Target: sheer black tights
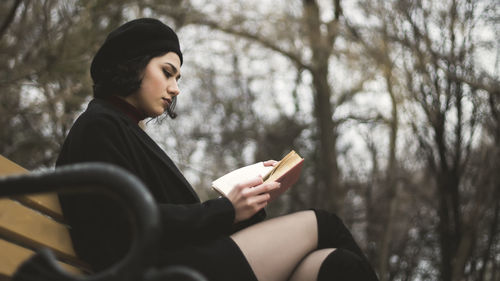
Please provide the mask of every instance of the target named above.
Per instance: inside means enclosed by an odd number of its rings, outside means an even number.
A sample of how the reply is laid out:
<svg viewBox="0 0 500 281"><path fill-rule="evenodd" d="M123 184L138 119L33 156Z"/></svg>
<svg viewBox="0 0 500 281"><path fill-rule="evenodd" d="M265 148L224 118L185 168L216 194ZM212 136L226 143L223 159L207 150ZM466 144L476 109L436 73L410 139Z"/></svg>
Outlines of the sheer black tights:
<svg viewBox="0 0 500 281"><path fill-rule="evenodd" d="M243 252L259 281L337 280L341 280L342 272L352 272L357 273L361 267L363 274L366 270L368 275L357 278L351 278L347 280L376 280L371 275L376 277L361 251L349 232L340 219L334 215L326 212L314 210L299 212L265 221L252 226L235 233L231 237ZM353 270L347 270L347 265Z"/></svg>

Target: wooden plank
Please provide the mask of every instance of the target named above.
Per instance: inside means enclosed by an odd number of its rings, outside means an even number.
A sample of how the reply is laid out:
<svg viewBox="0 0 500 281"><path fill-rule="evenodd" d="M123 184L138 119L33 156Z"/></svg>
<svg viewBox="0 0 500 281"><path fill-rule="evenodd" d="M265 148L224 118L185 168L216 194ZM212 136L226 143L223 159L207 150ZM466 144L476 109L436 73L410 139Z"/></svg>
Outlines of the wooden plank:
<svg viewBox="0 0 500 281"><path fill-rule="evenodd" d="M29 171L20 166L1 155L0 156L0 176L22 174L28 173Z"/></svg>
<svg viewBox="0 0 500 281"><path fill-rule="evenodd" d="M0 251L3 255L0 255L0 275L11 276L15 271L21 263L28 259L34 252L30 250L17 245L11 243L0 238ZM58 263L66 270L77 275L81 275L82 271L76 267L70 265L62 262Z"/></svg>
<svg viewBox="0 0 500 281"><path fill-rule="evenodd" d="M57 196L54 194L38 194L36 195L31 195L15 197L15 199L32 208L40 211L56 219L56 220L63 221L63 217L62 212ZM29 171L20 166L1 155L0 156L0 176L4 176L29 173Z"/></svg>
<svg viewBox="0 0 500 281"><path fill-rule="evenodd" d="M56 194L45 194L33 195L21 196L11 197L14 199L29 207L49 216L59 222L64 222L64 219L60 205L59 200Z"/></svg>
<svg viewBox="0 0 500 281"><path fill-rule="evenodd" d="M55 250L57 254L61 254L64 258L76 259L76 255L74 251L68 230L65 225L63 225L42 214L32 210L24 206L19 203L9 199L0 199L0 234L4 237L8 237L9 240L17 241L24 245L30 245L34 248L38 246L45 246Z"/></svg>
<svg viewBox="0 0 500 281"><path fill-rule="evenodd" d="M33 254L33 251L12 244L0 238L0 251L3 253L0 256L0 273L9 276L11 276L19 265Z"/></svg>

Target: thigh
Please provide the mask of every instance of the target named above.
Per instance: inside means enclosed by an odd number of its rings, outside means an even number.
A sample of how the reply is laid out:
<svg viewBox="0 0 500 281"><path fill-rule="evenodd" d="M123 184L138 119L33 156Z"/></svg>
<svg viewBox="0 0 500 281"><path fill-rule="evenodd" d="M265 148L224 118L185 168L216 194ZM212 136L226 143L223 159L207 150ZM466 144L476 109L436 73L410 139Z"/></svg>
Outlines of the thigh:
<svg viewBox="0 0 500 281"><path fill-rule="evenodd" d="M317 248L317 224L316 217L313 211L303 211L280 217L271 219L244 229L232 235L231 237L241 250L252 268L259 281L279 281L286 280L300 261L308 254Z"/></svg>
<svg viewBox="0 0 500 281"><path fill-rule="evenodd" d="M327 256L336 250L332 248L327 248L325 249L317 250L311 253L304 258L297 266L288 281L318 280L317 278L321 265Z"/></svg>

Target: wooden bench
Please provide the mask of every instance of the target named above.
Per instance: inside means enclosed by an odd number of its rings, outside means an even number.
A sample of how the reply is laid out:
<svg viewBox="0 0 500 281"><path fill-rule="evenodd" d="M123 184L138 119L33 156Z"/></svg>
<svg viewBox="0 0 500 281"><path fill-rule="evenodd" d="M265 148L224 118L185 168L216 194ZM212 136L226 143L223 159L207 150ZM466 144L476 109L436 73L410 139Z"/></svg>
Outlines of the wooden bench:
<svg viewBox="0 0 500 281"><path fill-rule="evenodd" d="M45 272L55 273L56 280L92 280L96 281L119 280L179 280L169 278L183 273L185 268L158 270L153 275L149 269L148 278L144 278L149 258L159 240L160 227L159 211L151 195L141 181L121 168L100 163L88 163L59 168L53 171L37 172L28 173L26 169L0 155L0 281L10 280L20 265L34 254L38 249L47 248L53 252L41 251L35 256L47 266ZM112 267L93 275L88 266L76 256L64 218L55 192L102 192L107 193L127 207L135 229L135 236L128 253ZM197 279L181 279L185 280L199 280ZM29 270L34 269L28 266Z"/></svg>
<svg viewBox="0 0 500 281"><path fill-rule="evenodd" d="M29 195L17 196L9 198L0 198L0 280L8 280L22 262L26 260L33 255L35 250L41 247L45 247L52 250L60 261L59 264L69 271L78 274L90 271L89 267L77 257L73 248L68 229L64 221L60 206L56 194ZM0 155L0 176L26 174L28 171L15 163Z"/></svg>
<svg viewBox="0 0 500 281"><path fill-rule="evenodd" d="M25 275L17 275L18 279L24 280L25 276L31 281L34 274L39 277L40 263L33 266L34 256L37 262L43 261L43 274L47 274L43 280L90 281L209 281L196 271L182 266L171 266L159 269L149 268L150 260L160 240L160 214L152 196L141 181L121 168L101 163L88 163L69 166L50 171L29 173L22 167L0 155L0 281L11 280L14 273L21 267ZM128 253L118 262L102 272L92 273L89 267L77 257L73 248L68 227L65 223L56 192L97 192L106 193L126 206L135 229L135 235ZM32 263L24 263L28 258ZM38 251L41 247L45 250Z"/></svg>

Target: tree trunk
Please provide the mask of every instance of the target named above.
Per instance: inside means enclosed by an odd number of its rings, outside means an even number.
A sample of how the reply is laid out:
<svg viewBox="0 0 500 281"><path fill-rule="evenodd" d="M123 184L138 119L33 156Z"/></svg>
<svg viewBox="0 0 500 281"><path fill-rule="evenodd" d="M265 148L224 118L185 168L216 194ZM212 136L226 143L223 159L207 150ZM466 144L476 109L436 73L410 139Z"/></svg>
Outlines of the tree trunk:
<svg viewBox="0 0 500 281"><path fill-rule="evenodd" d="M441 248L441 280L446 281L453 281L453 272L459 269L454 268L459 241L461 240L461 225L457 225L461 219L456 217L458 215L455 211L455 206L460 202L456 202L456 197L453 196L454 190L458 190L459 181L457 175L451 174L448 172L443 172L438 175L438 182L439 204L438 208L439 218L438 230Z"/></svg>
<svg viewBox="0 0 500 281"><path fill-rule="evenodd" d="M339 213L342 212L343 193L339 185L339 174L337 162L336 141L336 127L333 121L333 107L330 99L332 94L330 86L328 82L328 68L329 60L332 50L332 46L326 35L321 33L321 25L319 13L319 8L317 2L313 0L304 0L304 16L306 23L307 33L312 53L312 59L311 64L313 80L314 94L314 108L318 130L320 149L320 162L319 166L320 182L323 182L325 186L325 194L323 202L320 202L320 207Z"/></svg>
<svg viewBox="0 0 500 281"><path fill-rule="evenodd" d="M384 187L387 191L387 197L384 203L388 205L388 215L383 232L382 240L379 248L378 271L380 280L387 280L389 270L388 266L390 251L390 243L393 237L393 231L395 216L398 204L396 179L395 175L397 174L396 159L396 144L399 126L398 107L397 100L393 90L391 77L392 77L391 71L387 65L384 73L387 89L391 99L391 107L392 105L391 114L392 116L389 125L390 129L389 142L389 160L386 172L385 181L386 186Z"/></svg>
<svg viewBox="0 0 500 281"><path fill-rule="evenodd" d="M319 169L322 180L325 184L325 194L324 201L319 203L321 207L340 213L342 212L342 203L344 195L339 185L339 174L337 162L336 142L337 138L335 131L335 126L332 117L333 113L330 101L331 92L326 80L327 72L315 73L313 83L315 91L315 101L314 105L316 116L317 125L319 130L320 150L320 162Z"/></svg>

